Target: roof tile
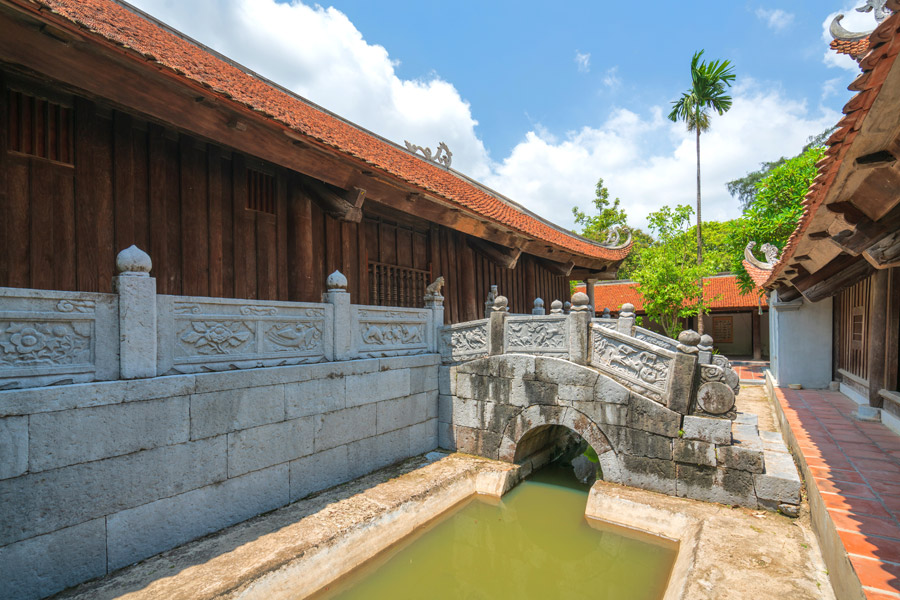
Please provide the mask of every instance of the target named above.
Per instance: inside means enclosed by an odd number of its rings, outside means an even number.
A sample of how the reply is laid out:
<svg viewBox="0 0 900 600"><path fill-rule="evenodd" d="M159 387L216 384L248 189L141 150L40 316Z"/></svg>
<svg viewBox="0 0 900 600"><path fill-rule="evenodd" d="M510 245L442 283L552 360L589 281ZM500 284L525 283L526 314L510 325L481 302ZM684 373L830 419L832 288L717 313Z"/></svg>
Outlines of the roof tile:
<svg viewBox="0 0 900 600"><path fill-rule="evenodd" d="M759 304L762 290L758 288L755 292L748 294L741 294L735 275L723 275L704 279L704 294L706 298L711 298L710 307L714 309L729 309L756 308ZM615 312L625 303L632 303L638 311L643 311L643 298L639 291L639 285L632 281L615 281L617 282L601 283L595 285L595 311L602 312L606 307Z"/></svg>

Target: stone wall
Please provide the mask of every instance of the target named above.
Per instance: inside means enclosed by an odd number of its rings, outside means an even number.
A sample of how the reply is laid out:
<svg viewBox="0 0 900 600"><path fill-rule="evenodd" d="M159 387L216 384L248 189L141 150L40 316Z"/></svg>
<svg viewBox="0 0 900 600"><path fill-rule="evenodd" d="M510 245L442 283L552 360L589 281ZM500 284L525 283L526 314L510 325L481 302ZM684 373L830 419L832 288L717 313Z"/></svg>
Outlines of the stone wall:
<svg viewBox="0 0 900 600"><path fill-rule="evenodd" d="M211 373L186 374L129 381L100 382L0 392L0 574L0 598L37 598L111 571L177 545L403 459L438 447L438 355L427 354Z"/></svg>

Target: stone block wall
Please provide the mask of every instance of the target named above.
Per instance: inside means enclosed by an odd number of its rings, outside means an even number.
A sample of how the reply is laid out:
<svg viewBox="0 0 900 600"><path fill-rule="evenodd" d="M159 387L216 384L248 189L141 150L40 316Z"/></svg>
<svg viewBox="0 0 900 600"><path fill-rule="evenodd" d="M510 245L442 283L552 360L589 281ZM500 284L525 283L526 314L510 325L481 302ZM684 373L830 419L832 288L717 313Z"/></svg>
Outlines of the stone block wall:
<svg viewBox="0 0 900 600"><path fill-rule="evenodd" d="M185 542L438 446L438 355L420 355L107 382L0 392L0 574L0 598L37 598L106 573Z"/></svg>

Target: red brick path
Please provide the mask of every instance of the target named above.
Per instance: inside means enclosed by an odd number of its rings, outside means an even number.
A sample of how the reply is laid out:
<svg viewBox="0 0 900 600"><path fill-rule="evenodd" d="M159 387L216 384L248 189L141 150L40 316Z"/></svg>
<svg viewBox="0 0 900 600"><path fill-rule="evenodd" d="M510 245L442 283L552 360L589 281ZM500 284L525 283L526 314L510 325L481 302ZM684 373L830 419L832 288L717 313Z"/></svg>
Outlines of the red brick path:
<svg viewBox="0 0 900 600"><path fill-rule="evenodd" d="M758 383L761 385L765 383L765 373L769 366L769 363L750 363L732 362L732 367L739 375L740 381Z"/></svg>
<svg viewBox="0 0 900 600"><path fill-rule="evenodd" d="M866 593L868 599L900 599L900 437L879 423L858 422L850 417L858 405L838 392L815 390L793 390L776 388L775 392L828 511Z"/></svg>

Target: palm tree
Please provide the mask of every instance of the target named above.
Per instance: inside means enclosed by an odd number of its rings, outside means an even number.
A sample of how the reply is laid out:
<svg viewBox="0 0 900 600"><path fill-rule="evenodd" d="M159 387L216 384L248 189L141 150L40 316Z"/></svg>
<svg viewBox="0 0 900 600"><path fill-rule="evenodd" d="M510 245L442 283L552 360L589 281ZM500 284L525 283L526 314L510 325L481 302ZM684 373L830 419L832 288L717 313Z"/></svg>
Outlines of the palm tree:
<svg viewBox="0 0 900 600"><path fill-rule="evenodd" d="M730 109L733 102L732 97L726 94L726 88L731 86L735 78L730 61L699 62L705 50L694 53L691 63L692 84L689 90L683 93L680 99L673 103L673 108L668 117L673 122L684 121L688 130L696 132L697 174L697 258L698 265L702 264L701 197L700 144L700 133L709 129L710 123L710 109L715 110L720 116ZM698 317L698 333L703 334L702 309ZM699 283L701 303L703 298L703 284L701 277Z"/></svg>

